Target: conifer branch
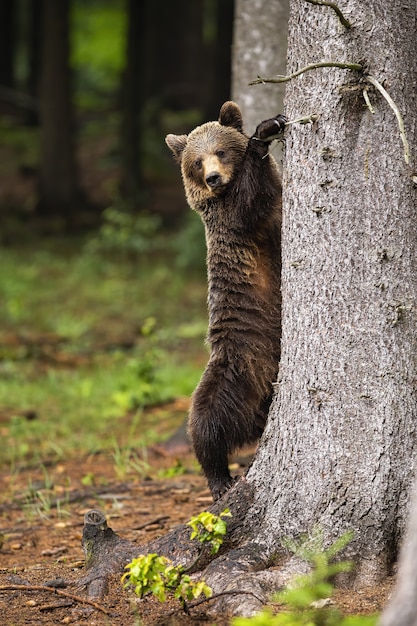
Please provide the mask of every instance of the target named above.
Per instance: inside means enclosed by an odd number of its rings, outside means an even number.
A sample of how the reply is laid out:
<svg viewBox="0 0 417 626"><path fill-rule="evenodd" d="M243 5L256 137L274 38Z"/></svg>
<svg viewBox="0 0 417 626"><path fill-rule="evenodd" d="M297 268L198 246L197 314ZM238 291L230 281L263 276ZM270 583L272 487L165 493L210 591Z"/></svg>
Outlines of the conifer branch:
<svg viewBox="0 0 417 626"><path fill-rule="evenodd" d="M352 24L345 18L342 12L338 6L333 2L325 0L304 0L309 3L320 6L326 6L332 8L336 13L342 25L347 29L352 28Z"/></svg>

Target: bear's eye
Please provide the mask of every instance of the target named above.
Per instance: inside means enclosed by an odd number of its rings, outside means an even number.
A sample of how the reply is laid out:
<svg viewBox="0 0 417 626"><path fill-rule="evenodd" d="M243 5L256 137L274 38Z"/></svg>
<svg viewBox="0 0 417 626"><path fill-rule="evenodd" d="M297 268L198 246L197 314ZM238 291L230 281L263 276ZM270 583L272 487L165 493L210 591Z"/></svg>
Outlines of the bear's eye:
<svg viewBox="0 0 417 626"><path fill-rule="evenodd" d="M220 158L224 157L225 155L225 151L223 150L220 150L216 151L216 156Z"/></svg>
<svg viewBox="0 0 417 626"><path fill-rule="evenodd" d="M197 159L195 162L195 166L199 169L200 169L202 165L202 161L201 159Z"/></svg>

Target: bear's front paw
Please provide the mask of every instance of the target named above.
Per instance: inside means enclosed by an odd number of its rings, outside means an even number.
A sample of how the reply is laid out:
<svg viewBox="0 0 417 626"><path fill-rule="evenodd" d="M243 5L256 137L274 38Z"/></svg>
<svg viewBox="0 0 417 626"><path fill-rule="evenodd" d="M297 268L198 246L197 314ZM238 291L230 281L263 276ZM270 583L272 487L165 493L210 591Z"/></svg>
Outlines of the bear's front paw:
<svg viewBox="0 0 417 626"><path fill-rule="evenodd" d="M266 143L281 137L288 119L283 115L277 115L276 117L266 120L262 121L257 127L255 132L254 137L261 141Z"/></svg>

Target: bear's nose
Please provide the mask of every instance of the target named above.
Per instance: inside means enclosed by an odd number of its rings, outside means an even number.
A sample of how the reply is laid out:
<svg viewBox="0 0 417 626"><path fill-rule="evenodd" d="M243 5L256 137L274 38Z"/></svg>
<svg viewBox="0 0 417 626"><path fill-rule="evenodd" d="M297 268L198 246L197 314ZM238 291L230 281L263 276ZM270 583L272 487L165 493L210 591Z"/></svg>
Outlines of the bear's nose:
<svg viewBox="0 0 417 626"><path fill-rule="evenodd" d="M207 184L210 188L214 188L220 185L221 185L221 177L219 173L217 172L211 172L206 176L205 180Z"/></svg>

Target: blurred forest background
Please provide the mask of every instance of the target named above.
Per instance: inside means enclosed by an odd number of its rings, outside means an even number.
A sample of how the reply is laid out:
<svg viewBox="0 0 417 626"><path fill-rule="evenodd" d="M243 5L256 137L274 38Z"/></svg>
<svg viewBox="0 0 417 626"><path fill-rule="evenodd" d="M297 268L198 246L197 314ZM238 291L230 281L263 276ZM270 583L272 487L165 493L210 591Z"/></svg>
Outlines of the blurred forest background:
<svg viewBox="0 0 417 626"><path fill-rule="evenodd" d="M230 96L234 0L180 0L176 2L131 0L0 0L0 212L2 239L23 237L27 222L43 231L73 230L99 224L105 207L112 206L127 213L143 211L156 216L166 226L173 226L184 213L185 204L177 171L163 140L166 132L186 132L203 120L216 119L221 105Z"/></svg>
<svg viewBox="0 0 417 626"><path fill-rule="evenodd" d="M182 133L207 120L216 119L222 103L231 97L232 52L235 48L234 92L245 88L269 50L270 67L278 70L277 31L286 0L176 0L0 0L0 435L2 439L0 466L12 467L109 449L115 462L122 464L150 443L168 437L186 417L188 399L198 381L207 358L204 341L207 324L204 232L200 220L186 205L180 174L163 139L168 132ZM274 84L269 92L250 101L245 116L261 105L265 116L279 112L271 94L279 92Z"/></svg>

